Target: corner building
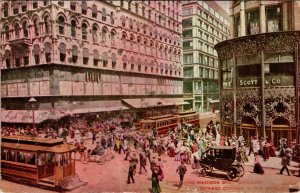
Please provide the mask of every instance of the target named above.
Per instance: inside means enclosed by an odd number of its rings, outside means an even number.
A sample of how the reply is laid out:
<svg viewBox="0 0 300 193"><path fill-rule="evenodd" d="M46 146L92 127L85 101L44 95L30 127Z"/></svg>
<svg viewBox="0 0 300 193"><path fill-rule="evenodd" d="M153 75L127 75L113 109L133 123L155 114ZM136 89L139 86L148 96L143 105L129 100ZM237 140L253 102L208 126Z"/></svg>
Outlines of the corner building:
<svg viewBox="0 0 300 193"><path fill-rule="evenodd" d="M230 21L228 13L223 10L218 4L212 1L185 1L183 4L182 18L183 34L183 61L184 81L183 88L185 101L186 101L190 104L183 107L186 109L192 109L201 112L207 112L215 109L219 109L219 84L218 59L216 50L214 49L214 45L229 38L229 32L230 30L229 25Z"/></svg>
<svg viewBox="0 0 300 193"><path fill-rule="evenodd" d="M279 139L283 137L287 138L289 144L295 139L299 140L299 77L300 73L299 68L299 63L300 23L298 18L300 17L300 1L291 1L281 0L279 1L233 1L230 10L233 35L231 39L220 43L215 46L220 60L220 88L221 114L222 130L225 135L229 135L233 134L242 135L250 142L250 136L266 137L273 140L275 146L279 146Z"/></svg>
<svg viewBox="0 0 300 193"><path fill-rule="evenodd" d="M40 122L48 118L58 118L67 113L91 113L95 112L128 110L135 113L146 112L140 116L150 116L153 109L165 108L159 112L164 113L175 111L184 103L182 97L182 69L181 62L182 58L181 41L181 3L176 1L54 1L44 0L46 1L2 1L1 24L1 74L2 119L5 122L25 122L32 114L25 110L31 109L28 100L30 96L37 100L36 117L36 122Z"/></svg>

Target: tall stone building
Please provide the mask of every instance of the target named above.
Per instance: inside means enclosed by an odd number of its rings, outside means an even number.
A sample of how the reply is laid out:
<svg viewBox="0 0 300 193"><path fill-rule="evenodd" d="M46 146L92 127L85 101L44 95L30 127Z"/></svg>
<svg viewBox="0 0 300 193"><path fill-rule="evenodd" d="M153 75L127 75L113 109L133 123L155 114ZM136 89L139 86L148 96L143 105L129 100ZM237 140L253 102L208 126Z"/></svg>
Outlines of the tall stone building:
<svg viewBox="0 0 300 193"><path fill-rule="evenodd" d="M189 102L189 105L185 105L185 109L191 109L202 112L210 111L219 108L219 82L218 59L216 50L214 50L214 45L229 38L229 15L218 4L213 1L184 1L182 14L183 16L182 22L183 28L183 50L184 92L185 101Z"/></svg>
<svg viewBox="0 0 300 193"><path fill-rule="evenodd" d="M182 58L181 41L181 3L177 1L78 1L7 1L3 0L1 4L2 8L1 15L1 74L2 122L29 122L33 119L29 110L31 106L28 102L29 97L34 97L37 101L35 121L40 122L47 119L57 119L67 114L85 113L129 110L134 113L141 112L149 112L138 115L146 116L154 112L166 113L177 110L183 104L182 93L183 76L181 62ZM165 107L158 111L161 107Z"/></svg>
<svg viewBox="0 0 300 193"><path fill-rule="evenodd" d="M228 135L234 133L238 135L243 135L249 140L251 136L257 135L265 138L272 139L277 146L281 137L287 138L289 143L296 139L299 139L299 77L300 73L299 66L299 62L300 24L299 20L300 14L300 1L288 1L284 0L274 1L245 1L233 1L230 10L232 32L232 39L220 43L215 46L219 56L220 61L221 81L220 80L221 94L220 98L221 104L221 119L223 132Z"/></svg>

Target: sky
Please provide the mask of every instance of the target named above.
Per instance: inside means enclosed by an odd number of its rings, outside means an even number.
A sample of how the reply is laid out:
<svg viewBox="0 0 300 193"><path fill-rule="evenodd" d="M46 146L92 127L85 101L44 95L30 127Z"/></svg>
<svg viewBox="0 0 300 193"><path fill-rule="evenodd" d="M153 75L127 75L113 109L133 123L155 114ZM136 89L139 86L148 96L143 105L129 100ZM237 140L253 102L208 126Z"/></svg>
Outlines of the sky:
<svg viewBox="0 0 300 193"><path fill-rule="evenodd" d="M223 0L224 1L214 1L216 2L223 8L225 8L223 9L229 13L229 2L231 1L227 1Z"/></svg>

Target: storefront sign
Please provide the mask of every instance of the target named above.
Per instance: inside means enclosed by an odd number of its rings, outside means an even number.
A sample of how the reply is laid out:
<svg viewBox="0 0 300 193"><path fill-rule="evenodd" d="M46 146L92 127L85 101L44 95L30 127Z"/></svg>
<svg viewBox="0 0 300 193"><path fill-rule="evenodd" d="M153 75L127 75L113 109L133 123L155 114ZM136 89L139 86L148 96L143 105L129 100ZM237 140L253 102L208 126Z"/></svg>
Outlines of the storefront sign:
<svg viewBox="0 0 300 193"><path fill-rule="evenodd" d="M265 77L265 85L268 86L289 86L293 85L293 77L291 76L280 76L267 76L269 77ZM253 87L260 86L261 84L261 79L256 77L252 77L254 78L242 78L238 79L238 84L237 82L238 87Z"/></svg>

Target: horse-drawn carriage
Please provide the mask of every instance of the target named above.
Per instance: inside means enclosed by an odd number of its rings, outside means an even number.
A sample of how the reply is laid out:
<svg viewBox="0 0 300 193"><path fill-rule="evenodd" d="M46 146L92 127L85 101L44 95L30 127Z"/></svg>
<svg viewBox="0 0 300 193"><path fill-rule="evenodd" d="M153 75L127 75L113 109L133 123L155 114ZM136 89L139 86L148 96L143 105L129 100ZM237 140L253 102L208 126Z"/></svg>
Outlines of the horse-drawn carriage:
<svg viewBox="0 0 300 193"><path fill-rule="evenodd" d="M199 176L204 176L208 173L212 173L214 169L222 171L227 173L227 178L232 181L238 181L244 174L244 169L242 165L237 161L236 160L236 148L232 147L224 146L221 146L217 147L211 147L208 151L205 157L201 160L200 161L200 166L198 170Z"/></svg>

